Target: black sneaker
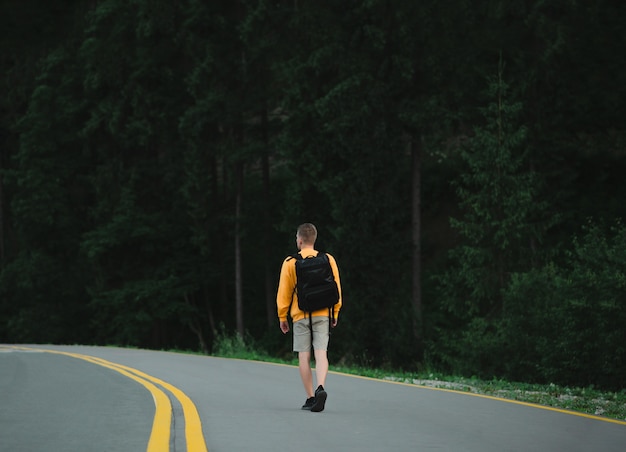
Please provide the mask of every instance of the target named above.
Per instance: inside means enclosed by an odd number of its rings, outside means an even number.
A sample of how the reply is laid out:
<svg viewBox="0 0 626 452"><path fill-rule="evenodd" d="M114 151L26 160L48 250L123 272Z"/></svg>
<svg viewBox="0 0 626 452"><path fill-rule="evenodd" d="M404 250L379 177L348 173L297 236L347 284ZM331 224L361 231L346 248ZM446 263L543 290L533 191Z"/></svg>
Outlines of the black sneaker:
<svg viewBox="0 0 626 452"><path fill-rule="evenodd" d="M311 410L315 403L315 397L311 397L307 399L305 403L301 408L303 410Z"/></svg>
<svg viewBox="0 0 626 452"><path fill-rule="evenodd" d="M311 412L320 412L324 410L327 397L327 393L324 389L322 385L319 385L315 392L315 398L313 406L311 408Z"/></svg>

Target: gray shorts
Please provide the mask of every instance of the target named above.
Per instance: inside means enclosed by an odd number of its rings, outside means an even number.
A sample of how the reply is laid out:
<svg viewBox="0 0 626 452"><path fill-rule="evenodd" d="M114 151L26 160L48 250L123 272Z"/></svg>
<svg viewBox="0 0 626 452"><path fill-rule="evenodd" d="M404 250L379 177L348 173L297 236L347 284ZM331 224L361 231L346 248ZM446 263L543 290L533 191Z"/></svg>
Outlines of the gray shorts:
<svg viewBox="0 0 626 452"><path fill-rule="evenodd" d="M311 352L311 339L309 317L307 317L293 324L293 352ZM313 338L313 346L314 350L327 350L329 339L329 320L328 316L312 316Z"/></svg>

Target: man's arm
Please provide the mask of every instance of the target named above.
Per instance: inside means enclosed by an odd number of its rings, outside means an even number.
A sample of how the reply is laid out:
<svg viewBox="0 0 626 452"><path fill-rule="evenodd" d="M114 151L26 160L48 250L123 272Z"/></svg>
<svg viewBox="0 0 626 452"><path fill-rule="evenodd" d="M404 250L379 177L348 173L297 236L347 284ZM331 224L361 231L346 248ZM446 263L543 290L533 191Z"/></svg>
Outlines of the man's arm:
<svg viewBox="0 0 626 452"><path fill-rule="evenodd" d="M293 264L288 257L282 264L279 284L276 301L277 307L277 312L280 323L281 330L285 333L289 331L289 326L287 320L295 286L295 273ZM284 328L286 323L286 331Z"/></svg>

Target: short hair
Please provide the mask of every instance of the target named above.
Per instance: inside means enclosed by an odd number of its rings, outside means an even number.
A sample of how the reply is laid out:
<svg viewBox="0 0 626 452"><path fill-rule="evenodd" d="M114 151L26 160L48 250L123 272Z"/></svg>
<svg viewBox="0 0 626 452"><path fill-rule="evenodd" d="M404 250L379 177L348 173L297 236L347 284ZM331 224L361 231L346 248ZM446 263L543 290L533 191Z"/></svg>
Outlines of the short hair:
<svg viewBox="0 0 626 452"><path fill-rule="evenodd" d="M309 223L305 223L298 226L297 235L301 238L303 242L309 245L313 245L315 243L317 236L317 229L313 224Z"/></svg>

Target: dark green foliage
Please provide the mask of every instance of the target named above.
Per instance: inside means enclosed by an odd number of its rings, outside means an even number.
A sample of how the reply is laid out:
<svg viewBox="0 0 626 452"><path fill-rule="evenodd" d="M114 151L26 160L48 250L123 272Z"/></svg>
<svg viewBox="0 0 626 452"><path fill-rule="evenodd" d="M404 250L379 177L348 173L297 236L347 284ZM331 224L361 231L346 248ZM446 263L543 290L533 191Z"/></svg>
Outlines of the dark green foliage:
<svg viewBox="0 0 626 452"><path fill-rule="evenodd" d="M446 363L455 370L467 374L473 373L488 378L498 375L513 381L542 382L583 386L597 385L617 391L625 385L624 372L626 331L623 327L626 316L624 290L626 279L624 261L626 254L624 238L626 230L621 223L608 230L590 221L580 239L575 239L561 264L552 263L529 272L513 274L510 283L502 295L505 302L510 307L502 317L489 321L475 316L462 335L458 337L458 344L447 344L449 354L456 357Z"/></svg>
<svg viewBox="0 0 626 452"><path fill-rule="evenodd" d="M467 2L354 0L345 2L107 0L95 2L48 2L32 0L2 3L0 140L0 341L110 343L161 348L180 347L210 351L234 330L277 355L290 355L289 340L279 333L273 304L281 261L293 251L295 226L309 220L320 228L319 246L338 258L346 305L331 344L331 359L406 369L426 367L470 375L621 388L626 374L624 281L625 149L626 62L621 22L626 6L618 2ZM421 211L421 314L415 311L412 265L413 205ZM414 181L421 181L419 199L412 199ZM423 321L416 332L417 313Z"/></svg>
<svg viewBox="0 0 626 452"><path fill-rule="evenodd" d="M626 331L623 326L626 319L626 300L624 296L626 247L626 228L620 223L609 229L591 222L585 228L580 238L575 239L561 266L553 264L529 273L516 276L505 296L511 300L511 304L525 307L515 309L503 322L504 343L511 358L504 366L505 375L514 378L522 377L539 381L565 382L582 386L595 385L616 390L624 387L626 352L624 345L626 338Z"/></svg>
<svg viewBox="0 0 626 452"><path fill-rule="evenodd" d="M501 292L509 283L509 275L532 267L532 259L540 259L534 248L541 240L546 228L553 220L544 218L549 203L540 199L540 188L538 175L530 169L526 127L518 125L517 121L522 105L508 101L507 84L503 81L502 66L497 77L490 82L488 96L490 105L484 109L485 125L476 129L474 135L462 149L460 155L466 165L462 170L458 181L454 181L460 201L463 218L452 218L452 225L463 238L463 243L451 252L453 266L443 280L443 288L454 291L446 302L447 308L451 314L465 318L498 318L507 308L500 298Z"/></svg>
<svg viewBox="0 0 626 452"><path fill-rule="evenodd" d="M11 193L11 214L16 227L12 237L15 254L2 270L3 299L14 300L15 305L9 310L14 314L6 319L6 336L36 341L65 341L75 337L85 341L86 324L75 322L84 315L86 303L84 262L78 252L80 243L76 240L84 226L84 213L88 196L82 172L86 163L75 135L70 133L65 125L74 123L81 115L83 107L81 103L73 103L67 93L76 87L77 80L69 75L60 79L59 75L65 68L72 73L74 66L67 50L57 50L49 53L42 61L27 111L16 126L20 139L20 147L13 157L12 167L4 173L7 181L13 189Z"/></svg>

